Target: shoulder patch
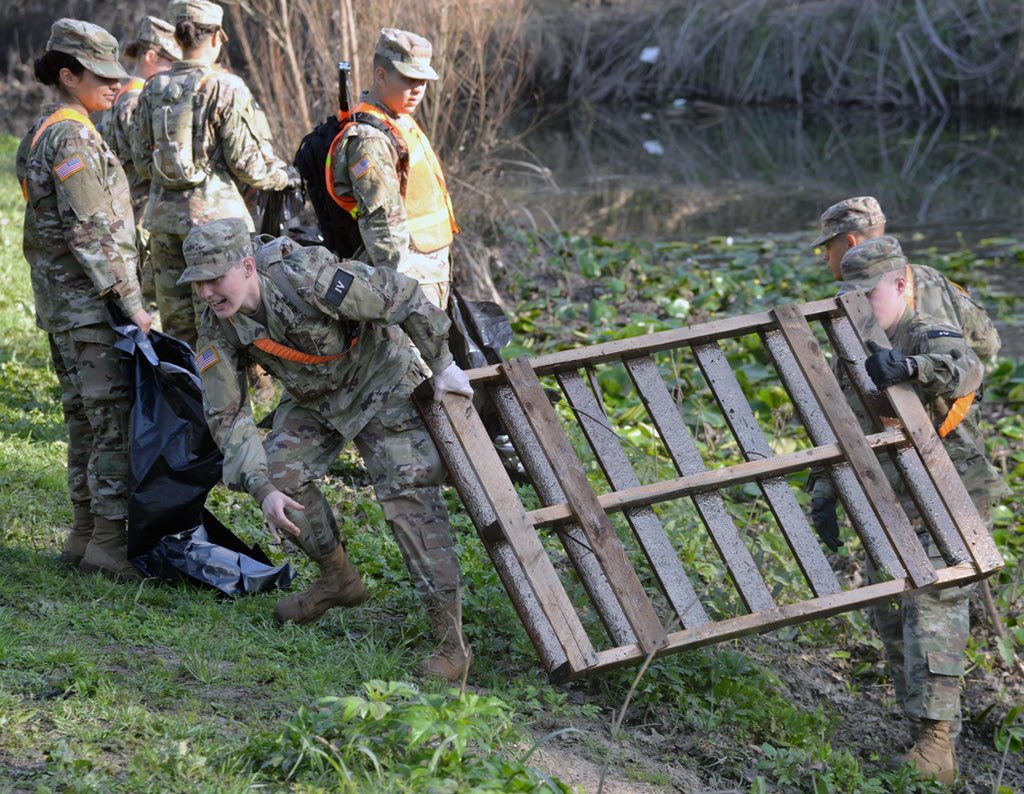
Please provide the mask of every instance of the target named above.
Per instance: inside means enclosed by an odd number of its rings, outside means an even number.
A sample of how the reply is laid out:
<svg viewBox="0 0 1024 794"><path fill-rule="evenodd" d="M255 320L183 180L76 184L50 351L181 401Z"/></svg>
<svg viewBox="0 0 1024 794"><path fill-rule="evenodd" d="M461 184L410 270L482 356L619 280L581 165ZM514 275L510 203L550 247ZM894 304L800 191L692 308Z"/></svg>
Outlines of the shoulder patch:
<svg viewBox="0 0 1024 794"><path fill-rule="evenodd" d="M374 167L374 163L368 155L365 155L350 167L350 171L354 178L361 178Z"/></svg>
<svg viewBox="0 0 1024 794"><path fill-rule="evenodd" d="M336 307L339 307L347 294L354 280L354 276L340 269L337 269L330 286L324 297L325 300Z"/></svg>
<svg viewBox="0 0 1024 794"><path fill-rule="evenodd" d="M214 348L211 345L195 356L195 364L199 373L203 373L215 364L219 362L219 356Z"/></svg>
<svg viewBox="0 0 1024 794"><path fill-rule="evenodd" d="M60 181L64 181L74 174L84 169L85 164L80 155L76 154L68 158L57 165L54 170L55 174Z"/></svg>
<svg viewBox="0 0 1024 794"><path fill-rule="evenodd" d="M946 337L955 338L963 338L963 335L955 331L944 329L932 329L925 332L928 339Z"/></svg>

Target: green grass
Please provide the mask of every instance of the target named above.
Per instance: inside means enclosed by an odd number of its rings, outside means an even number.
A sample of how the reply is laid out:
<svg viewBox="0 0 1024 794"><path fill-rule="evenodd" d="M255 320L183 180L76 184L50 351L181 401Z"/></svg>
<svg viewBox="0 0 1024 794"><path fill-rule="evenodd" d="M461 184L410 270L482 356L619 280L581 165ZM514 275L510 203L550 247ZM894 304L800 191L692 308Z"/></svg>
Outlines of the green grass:
<svg viewBox="0 0 1024 794"><path fill-rule="evenodd" d="M34 325L27 266L20 254L21 201L12 179L10 139L0 142L0 529L0 791L376 791L563 790L562 784L532 771L522 761L535 736L573 726L589 731L580 750L602 762L606 746L597 741L633 683L635 670L616 671L566 689L545 683L531 646L454 492L447 493L464 574L466 627L476 654L470 690L462 695L415 677L415 664L431 647L426 620L353 452L334 465L325 490L340 507L340 525L372 594L365 606L331 612L316 626L278 628L270 619L276 594L227 599L202 590L149 583L128 586L68 573L55 562L70 511L64 479L66 445L58 395L44 336ZM924 792L931 788L861 757L846 743L828 703L806 710L788 698L780 676L732 644L657 661L639 683L619 740L646 728L697 738L690 750L652 759L655 764L683 764L711 780L758 790ZM785 288L794 301L826 285L795 278L810 256L797 246L773 248L710 239L697 247L568 240L554 245L531 238L532 255L564 275L568 292L509 282L508 291L523 295L519 344L532 353L573 343L581 338L612 338L766 304ZM264 542L259 511L250 499L217 488L209 504L241 537ZM824 648L869 642L862 620L852 616L806 626L799 642ZM1010 573L1020 560L1019 512L1010 506L1000 514L1000 538L1010 566L996 587L1000 599L1012 597ZM1024 463L1021 420L1001 420L994 438L1014 475ZM1019 369L1003 364L992 390L1000 399L1020 401ZM756 395L762 375L741 345L730 352L748 371L745 382ZM659 767L626 765L627 777L663 785L667 779ZM596 298L579 289L585 277L611 279L611 296ZM704 447L727 458L734 454L713 426L700 437ZM611 410L631 410L611 375L602 384ZM781 559L772 568L782 591L795 585ZM976 647L977 664L999 664L994 650ZM313 575L312 566L293 553L303 586ZM1001 736L1019 751L1013 715ZM764 393L758 411L773 411L773 395ZM687 526L682 516L674 530L684 539ZM640 430L632 441L642 451L646 436ZM708 414L705 406L693 405L695 419Z"/></svg>

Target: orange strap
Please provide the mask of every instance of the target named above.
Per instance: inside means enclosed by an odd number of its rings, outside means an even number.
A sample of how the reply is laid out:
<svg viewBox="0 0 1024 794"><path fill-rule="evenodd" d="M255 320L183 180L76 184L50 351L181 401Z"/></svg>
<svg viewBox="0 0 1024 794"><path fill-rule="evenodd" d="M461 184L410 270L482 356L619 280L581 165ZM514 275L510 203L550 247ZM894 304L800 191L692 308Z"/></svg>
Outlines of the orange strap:
<svg viewBox="0 0 1024 794"><path fill-rule="evenodd" d="M940 438L944 438L956 428L963 420L966 416L975 398L975 391L965 396L957 399L950 408L945 418L937 431Z"/></svg>
<svg viewBox="0 0 1024 794"><path fill-rule="evenodd" d="M71 108L61 108L45 119L39 127L34 135L29 148L29 156L45 130L57 123L68 120L77 122L85 126L95 134L98 134L91 120L85 115ZM22 190L25 201L28 201L27 177L21 181Z"/></svg>
<svg viewBox="0 0 1024 794"><path fill-rule="evenodd" d="M299 351L277 342L267 337L261 337L253 340L251 344L266 353L282 359L301 364L323 365L341 358L351 351L357 343L358 339L354 340L346 350L327 356L313 355Z"/></svg>
<svg viewBox="0 0 1024 794"><path fill-rule="evenodd" d="M136 77L130 80L122 86L115 97L112 105L116 105L117 103L123 95L131 91L141 91L145 85L145 81L141 78Z"/></svg>
<svg viewBox="0 0 1024 794"><path fill-rule="evenodd" d="M910 264L905 265L905 277L906 283L904 291L904 297L907 305L913 312L915 309L916 300L915 295L915 283L912 269Z"/></svg>

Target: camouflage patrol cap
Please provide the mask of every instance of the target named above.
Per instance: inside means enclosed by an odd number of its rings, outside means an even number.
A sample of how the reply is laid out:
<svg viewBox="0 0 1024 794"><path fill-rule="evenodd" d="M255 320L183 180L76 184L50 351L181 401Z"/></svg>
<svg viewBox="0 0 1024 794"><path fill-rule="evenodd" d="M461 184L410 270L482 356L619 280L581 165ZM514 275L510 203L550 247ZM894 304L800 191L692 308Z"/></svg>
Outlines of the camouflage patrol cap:
<svg viewBox="0 0 1024 794"><path fill-rule="evenodd" d="M816 247L826 242L839 234L853 232L885 222L885 217L876 199L868 196L847 199L828 208L821 216L821 235L812 245Z"/></svg>
<svg viewBox="0 0 1024 794"><path fill-rule="evenodd" d="M180 60L182 56L180 46L174 38L174 25L162 19L152 16L147 16L141 21L136 38L140 42L156 47L175 60Z"/></svg>
<svg viewBox="0 0 1024 794"><path fill-rule="evenodd" d="M886 273L906 268L907 262L897 239L888 235L868 240L849 249L841 260L842 285L839 292L848 292L859 288L867 292L874 288Z"/></svg>
<svg viewBox="0 0 1024 794"><path fill-rule="evenodd" d="M57 51L73 56L88 70L100 77L123 79L129 76L118 60L119 49L117 40L103 28L88 22L67 18L62 18L53 23L46 47L46 51Z"/></svg>
<svg viewBox="0 0 1024 794"><path fill-rule="evenodd" d="M392 28L383 28L374 53L391 61L398 72L407 77L415 79L434 80L438 79L438 73L431 67L432 45L428 40L416 34Z"/></svg>
<svg viewBox="0 0 1024 794"><path fill-rule="evenodd" d="M216 279L247 257L253 256L253 248L249 230L245 221L240 218L225 218L211 221L191 229L184 241L182 249L187 267L178 280L178 284Z"/></svg>
<svg viewBox="0 0 1024 794"><path fill-rule="evenodd" d="M189 21L197 24L222 26L224 12L221 6L208 0L172 0L168 7L167 13L171 23L176 25L180 22Z"/></svg>

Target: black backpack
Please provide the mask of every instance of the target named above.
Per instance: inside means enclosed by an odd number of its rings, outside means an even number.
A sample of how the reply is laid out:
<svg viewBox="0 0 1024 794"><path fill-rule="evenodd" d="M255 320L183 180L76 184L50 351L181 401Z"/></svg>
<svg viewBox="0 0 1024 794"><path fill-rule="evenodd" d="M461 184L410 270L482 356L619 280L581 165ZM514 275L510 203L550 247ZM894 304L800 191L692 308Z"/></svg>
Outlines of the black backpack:
<svg viewBox="0 0 1024 794"><path fill-rule="evenodd" d="M327 159L332 144L341 131L343 125L336 116L330 116L304 137L296 152L293 163L302 178L304 190L314 209L323 240L322 245L341 258L352 258L363 245L356 219L334 201L327 189L325 171ZM407 174L408 150L388 127L375 118L359 112L353 118L357 122L371 125L385 133L398 153L400 175L403 191Z"/></svg>

